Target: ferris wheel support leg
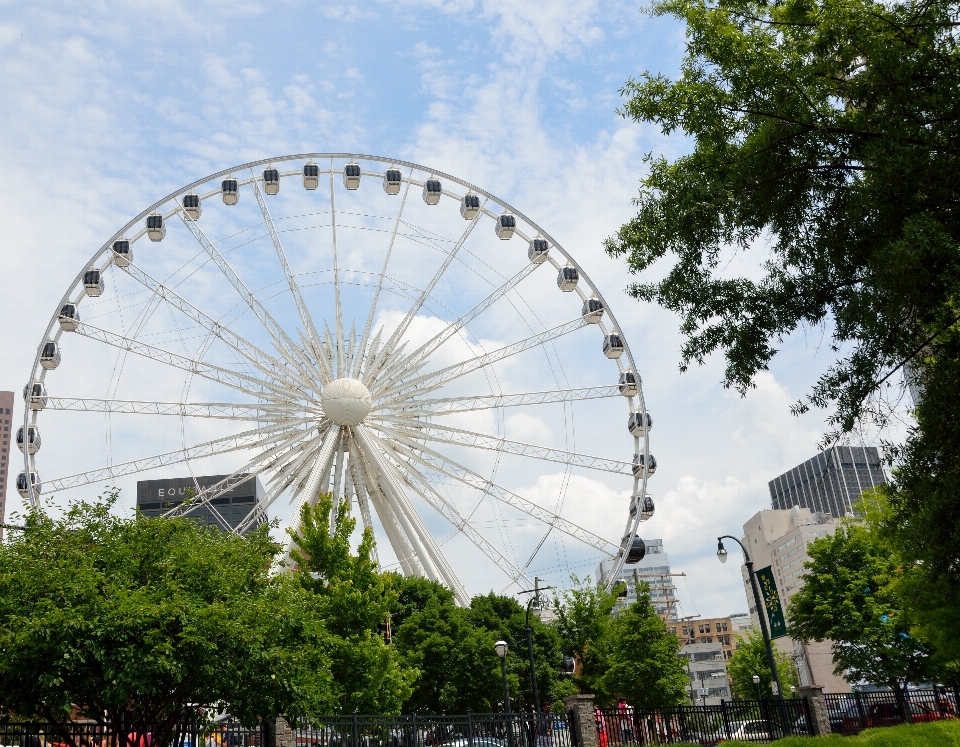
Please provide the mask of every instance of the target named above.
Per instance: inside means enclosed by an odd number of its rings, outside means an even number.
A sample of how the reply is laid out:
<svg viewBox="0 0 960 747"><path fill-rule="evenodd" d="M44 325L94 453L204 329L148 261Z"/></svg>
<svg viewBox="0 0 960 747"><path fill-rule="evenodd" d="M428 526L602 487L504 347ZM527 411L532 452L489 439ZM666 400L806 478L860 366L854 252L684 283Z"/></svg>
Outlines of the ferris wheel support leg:
<svg viewBox="0 0 960 747"><path fill-rule="evenodd" d="M327 472L333 459L335 451L339 444L341 427L339 425L333 424L328 432L305 484L291 518L291 528L296 534L301 528L300 517L303 505L308 502L312 505L316 504L317 494L322 476ZM284 558L289 558L289 554L292 549L293 539L288 536L285 540Z"/></svg>

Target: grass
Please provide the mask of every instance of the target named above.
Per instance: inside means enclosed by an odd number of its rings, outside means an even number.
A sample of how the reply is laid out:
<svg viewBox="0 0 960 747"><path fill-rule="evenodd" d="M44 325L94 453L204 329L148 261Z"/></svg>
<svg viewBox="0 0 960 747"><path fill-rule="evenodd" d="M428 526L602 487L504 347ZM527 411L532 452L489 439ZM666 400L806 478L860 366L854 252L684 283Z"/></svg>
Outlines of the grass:
<svg viewBox="0 0 960 747"><path fill-rule="evenodd" d="M960 747L960 720L951 720L868 729L855 736L832 735L821 737L788 737L773 743L777 747ZM756 743L737 741L723 742L723 747L756 747Z"/></svg>

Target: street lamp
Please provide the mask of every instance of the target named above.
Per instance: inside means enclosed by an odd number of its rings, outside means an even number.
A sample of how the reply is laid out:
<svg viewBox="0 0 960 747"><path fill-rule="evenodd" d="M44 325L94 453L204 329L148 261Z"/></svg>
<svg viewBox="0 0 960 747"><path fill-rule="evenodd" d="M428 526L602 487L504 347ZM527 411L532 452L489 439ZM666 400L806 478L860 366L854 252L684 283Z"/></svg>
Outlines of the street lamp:
<svg viewBox="0 0 960 747"><path fill-rule="evenodd" d="M534 707L536 713L540 713L540 707L536 677L534 651L532 640L532 631L530 623L530 615L531 609L542 610L542 605L540 597L540 591L552 588L554 587L539 587L540 578L535 577L535 589L519 593L533 593L533 597L528 601L526 608L526 632L527 642Z"/></svg>
<svg viewBox="0 0 960 747"><path fill-rule="evenodd" d="M795 697L796 689L796 687L791 685L790 690L791 694L791 698Z"/></svg>
<svg viewBox="0 0 960 747"><path fill-rule="evenodd" d="M509 690L506 668L506 658L508 650L508 646L506 642L502 640L498 640L495 644L495 651L501 662L502 677L504 694L504 705L505 713L509 715L511 712Z"/></svg>
<svg viewBox="0 0 960 747"><path fill-rule="evenodd" d="M759 701L762 701L762 697L760 687L760 683L761 679L759 675L755 675L751 678L757 690L758 698Z"/></svg>
<svg viewBox="0 0 960 747"><path fill-rule="evenodd" d="M768 663L771 671L773 687L777 699L782 701L782 696L779 678L763 605L753 569L753 562L745 546L735 537L726 535L718 538L717 556L721 563L725 563L728 555L722 541L726 538L734 540L741 547L750 582L767 655ZM754 676L755 685L759 683L759 677Z"/></svg>

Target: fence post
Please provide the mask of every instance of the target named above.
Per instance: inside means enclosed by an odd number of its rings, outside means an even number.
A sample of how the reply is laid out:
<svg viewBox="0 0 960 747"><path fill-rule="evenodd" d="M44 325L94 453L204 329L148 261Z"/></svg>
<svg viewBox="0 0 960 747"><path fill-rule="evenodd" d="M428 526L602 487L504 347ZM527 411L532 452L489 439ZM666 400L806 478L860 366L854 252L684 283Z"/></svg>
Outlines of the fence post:
<svg viewBox="0 0 960 747"><path fill-rule="evenodd" d="M861 730L868 728L868 724L865 710L864 709L861 694L858 690L854 691L854 695L860 717L861 725Z"/></svg>
<svg viewBox="0 0 960 747"><path fill-rule="evenodd" d="M352 719L353 743L354 747L359 747L360 742L359 738L359 734L358 717L355 711L352 715ZM297 747L294 744L293 747Z"/></svg>
<svg viewBox="0 0 960 747"><path fill-rule="evenodd" d="M725 699L721 699L721 713L724 731L728 740L732 738L729 724L729 720L727 712L727 707Z"/></svg>
<svg viewBox="0 0 960 747"><path fill-rule="evenodd" d="M825 736L832 732L822 687L816 686L799 686L798 691L799 696L805 701L808 729L810 734L814 736Z"/></svg>
<svg viewBox="0 0 960 747"><path fill-rule="evenodd" d="M468 743L469 747L473 747L473 731L472 714L468 709L467 714L468 734Z"/></svg>
<svg viewBox="0 0 960 747"><path fill-rule="evenodd" d="M596 722L594 715L594 694L581 694L564 697L564 704L573 715L573 725L577 733L577 747L599 747Z"/></svg>

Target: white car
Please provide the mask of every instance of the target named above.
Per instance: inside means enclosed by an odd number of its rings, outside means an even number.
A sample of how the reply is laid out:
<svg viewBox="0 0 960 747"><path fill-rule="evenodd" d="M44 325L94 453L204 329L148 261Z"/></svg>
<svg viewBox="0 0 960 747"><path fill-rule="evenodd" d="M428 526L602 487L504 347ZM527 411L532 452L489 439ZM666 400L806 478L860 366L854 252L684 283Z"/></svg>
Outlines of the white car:
<svg viewBox="0 0 960 747"><path fill-rule="evenodd" d="M733 722L729 723L729 731L721 730L717 735L717 744L729 740L735 740L751 742L767 742L783 736L780 727L768 721L756 720Z"/></svg>

